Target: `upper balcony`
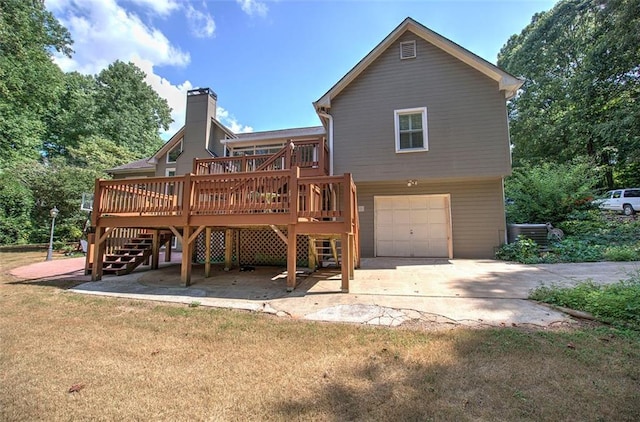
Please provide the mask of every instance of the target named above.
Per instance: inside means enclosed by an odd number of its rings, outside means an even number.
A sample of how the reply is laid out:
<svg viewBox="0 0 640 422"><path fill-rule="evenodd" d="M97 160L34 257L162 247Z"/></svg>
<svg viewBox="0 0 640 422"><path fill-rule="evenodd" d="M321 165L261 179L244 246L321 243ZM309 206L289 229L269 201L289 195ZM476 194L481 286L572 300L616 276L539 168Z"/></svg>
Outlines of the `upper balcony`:
<svg viewBox="0 0 640 422"><path fill-rule="evenodd" d="M93 225L107 227L150 227L219 226L298 225L300 233L354 233L358 225L356 190L351 175L301 177L301 169L296 166L287 170L268 170L253 172L241 172L130 179L96 181L93 211Z"/></svg>
<svg viewBox="0 0 640 422"><path fill-rule="evenodd" d="M324 138L299 141L294 142L290 141L277 154L253 155L245 155L241 156L194 159L193 170L194 175L206 175L265 171L287 170L296 167L300 168L301 177L324 176L329 175L329 151Z"/></svg>

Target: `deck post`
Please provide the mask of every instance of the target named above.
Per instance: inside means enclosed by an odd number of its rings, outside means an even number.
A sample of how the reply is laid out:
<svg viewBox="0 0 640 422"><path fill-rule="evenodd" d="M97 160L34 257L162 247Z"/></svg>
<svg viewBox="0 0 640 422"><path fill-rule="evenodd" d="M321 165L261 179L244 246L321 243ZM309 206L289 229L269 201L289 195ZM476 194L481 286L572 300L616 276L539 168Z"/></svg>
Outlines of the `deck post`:
<svg viewBox="0 0 640 422"><path fill-rule="evenodd" d="M152 245L151 269L158 269L159 265L160 242L159 235L159 230L155 229L157 230L153 230Z"/></svg>
<svg viewBox="0 0 640 422"><path fill-rule="evenodd" d="M184 286L187 287L191 284L191 275L192 263L193 243L188 241L193 229L189 225L185 226L184 225L182 237L183 239L182 249L181 276L181 281Z"/></svg>
<svg viewBox="0 0 640 422"><path fill-rule="evenodd" d="M85 263L85 270L84 275L91 275L91 269L94 259L94 252L95 234L90 232L87 236L87 247Z"/></svg>
<svg viewBox="0 0 640 422"><path fill-rule="evenodd" d="M234 235L234 229L226 229L225 232L225 270L230 270L233 265L233 257Z"/></svg>
<svg viewBox="0 0 640 422"><path fill-rule="evenodd" d="M293 291L296 285L296 275L297 267L296 269L297 259L297 245L296 224L289 224L288 227L287 262L287 292Z"/></svg>
<svg viewBox="0 0 640 422"><path fill-rule="evenodd" d="M211 269L211 227L206 227L205 232L205 278L210 277Z"/></svg>
<svg viewBox="0 0 640 422"><path fill-rule="evenodd" d="M355 247L354 236L353 234L349 234L349 268L349 280L353 280L354 278L355 262Z"/></svg>
<svg viewBox="0 0 640 422"><path fill-rule="evenodd" d="M166 262L170 262L171 260L172 247L173 241L172 243L173 237L173 235L172 235L167 242L165 248L165 256L164 261Z"/></svg>
<svg viewBox="0 0 640 422"><path fill-rule="evenodd" d="M341 238L341 269L341 289L343 293L348 293L349 289L350 269L351 265L350 263L351 257L349 243L349 239L350 235L347 233L342 233Z"/></svg>
<svg viewBox="0 0 640 422"><path fill-rule="evenodd" d="M316 249L316 240L314 237L308 236L308 262L309 268L313 271L317 268Z"/></svg>
<svg viewBox="0 0 640 422"><path fill-rule="evenodd" d="M92 281L98 281L102 279L103 273L104 253L105 249L106 237L104 236L105 232L105 228L97 225L95 233L95 241L93 245L94 250L93 254L92 277L91 276Z"/></svg>

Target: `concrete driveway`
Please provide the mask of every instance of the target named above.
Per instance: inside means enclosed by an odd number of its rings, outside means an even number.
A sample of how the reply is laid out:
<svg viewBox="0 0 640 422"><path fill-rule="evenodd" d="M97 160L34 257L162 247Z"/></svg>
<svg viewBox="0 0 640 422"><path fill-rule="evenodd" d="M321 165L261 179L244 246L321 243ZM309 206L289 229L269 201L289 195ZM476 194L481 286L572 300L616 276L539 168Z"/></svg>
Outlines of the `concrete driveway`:
<svg viewBox="0 0 640 422"><path fill-rule="evenodd" d="M355 280L350 281L350 294L340 293L340 272L336 269L324 269L311 273L300 273L298 287L291 293L285 292L286 275L283 268L259 267L249 272L214 270L212 277L205 279L202 266L194 266L191 286L186 288L179 285L180 267L174 262L156 271L141 270L126 276L105 278L99 282L89 282L78 285L72 291L80 293L183 303L197 302L201 305L251 310L302 319L325 321L334 321L395 326L409 322L450 325L525 325L548 326L571 323L572 319L560 312L526 299L530 290L541 285L570 285L589 279L602 283L610 283L623 279L640 270L640 262L525 265L489 260L468 260L381 258L362 259L362 267L355 272ZM11 272L21 278L62 278L87 281L80 268L74 272L66 263L63 272L56 273L55 263L60 261L36 264L38 271L32 266L17 269Z"/></svg>

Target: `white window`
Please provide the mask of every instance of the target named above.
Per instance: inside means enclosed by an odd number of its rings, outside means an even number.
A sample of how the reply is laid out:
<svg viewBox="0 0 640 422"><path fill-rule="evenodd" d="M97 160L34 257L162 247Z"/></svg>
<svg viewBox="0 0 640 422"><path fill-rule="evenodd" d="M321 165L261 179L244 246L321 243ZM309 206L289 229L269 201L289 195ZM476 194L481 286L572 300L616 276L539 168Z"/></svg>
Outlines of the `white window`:
<svg viewBox="0 0 640 422"><path fill-rule="evenodd" d="M428 151L427 107L418 108L397 110L394 111L395 123L395 135L396 153L409 152Z"/></svg>
<svg viewBox="0 0 640 422"><path fill-rule="evenodd" d="M167 182L165 186L165 194L168 195L174 195L175 191L176 191L175 186L175 182ZM174 168L169 168L165 169L165 176L168 177L172 177L176 176L176 169Z"/></svg>
<svg viewBox="0 0 640 422"><path fill-rule="evenodd" d="M172 149L167 153L166 160L167 163L175 163L180 154L182 153L183 149L183 140L181 139L179 143Z"/></svg>

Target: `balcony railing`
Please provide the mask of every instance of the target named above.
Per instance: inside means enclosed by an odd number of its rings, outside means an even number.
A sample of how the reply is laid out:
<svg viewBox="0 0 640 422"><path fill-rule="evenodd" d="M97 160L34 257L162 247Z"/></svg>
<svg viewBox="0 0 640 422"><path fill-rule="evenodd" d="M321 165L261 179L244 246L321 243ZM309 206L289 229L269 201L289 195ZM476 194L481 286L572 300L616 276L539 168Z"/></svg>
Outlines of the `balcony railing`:
<svg viewBox="0 0 640 422"><path fill-rule="evenodd" d="M262 171L282 170L300 167L302 176L329 175L329 150L324 139L290 142L277 153L270 155L249 155L233 157L223 157L200 159L194 159L193 170L194 174L199 175Z"/></svg>
<svg viewBox="0 0 640 422"><path fill-rule="evenodd" d="M291 169L253 172L194 175L190 174L182 176L97 181L93 209L93 225L120 227L181 226L188 225L286 224L324 222L345 223L344 231L351 232L357 225L356 191L351 175L300 177L301 169L296 166Z"/></svg>

